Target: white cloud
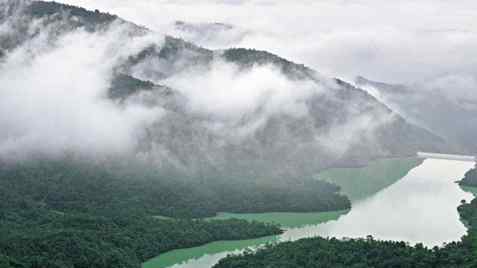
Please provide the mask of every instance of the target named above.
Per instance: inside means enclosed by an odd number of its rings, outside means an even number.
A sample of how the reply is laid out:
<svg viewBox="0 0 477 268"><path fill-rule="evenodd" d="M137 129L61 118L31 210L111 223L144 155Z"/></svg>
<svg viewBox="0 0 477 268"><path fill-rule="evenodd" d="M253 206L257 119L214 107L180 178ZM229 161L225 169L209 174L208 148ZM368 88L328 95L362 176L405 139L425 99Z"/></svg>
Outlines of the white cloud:
<svg viewBox="0 0 477 268"><path fill-rule="evenodd" d="M72 151L94 155L105 153L125 153L135 146L142 125L159 117L162 111L158 109L150 109L136 103L123 106L116 105L105 97L109 86L113 67L119 59L124 57L151 43L156 38L146 37L129 38L123 34L125 30L122 26L113 26L108 32L94 34L85 32L80 30L61 36L54 46L50 46L45 43L45 39L40 36L11 53L0 66L0 130L0 157L18 159L37 153L44 153L54 155L62 154L66 151ZM43 34L47 34L48 29L44 29Z"/></svg>
<svg viewBox="0 0 477 268"><path fill-rule="evenodd" d="M207 114L211 114L221 119L240 119L245 115L253 113L260 109L269 114L281 112L296 116L303 116L307 113L304 101L313 94L319 93L320 89L316 84L308 81L292 81L286 78L275 66L256 66L248 70L241 70L234 64L216 60L208 70L199 70L178 74L162 82L178 90L188 97L192 111Z"/></svg>

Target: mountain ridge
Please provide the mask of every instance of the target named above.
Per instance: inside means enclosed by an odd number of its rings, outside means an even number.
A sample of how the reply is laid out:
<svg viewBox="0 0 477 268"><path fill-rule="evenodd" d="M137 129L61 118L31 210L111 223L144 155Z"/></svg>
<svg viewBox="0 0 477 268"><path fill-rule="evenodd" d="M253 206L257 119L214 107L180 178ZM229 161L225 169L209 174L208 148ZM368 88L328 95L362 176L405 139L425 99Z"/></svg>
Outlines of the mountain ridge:
<svg viewBox="0 0 477 268"><path fill-rule="evenodd" d="M231 143L225 148L213 143L204 148L204 139L223 140L224 138L212 133L204 125L210 115L196 115L186 107L179 112L169 109L174 106L184 108L183 104L171 104L165 109L170 112L162 122L151 126L148 131L153 141L143 141L151 144L142 148L152 148L154 143L167 142L160 147L174 153L172 162L181 163L196 172L200 164L190 156L206 152L212 158L212 170L219 159L241 159L244 164L255 166L252 170L259 168L247 157L252 157L259 151L268 159L261 163L271 169L282 161L272 156L282 151L300 157L284 160L287 166L292 163L293 168L289 167L282 171L294 177L306 166L313 166L312 161L320 168L310 168L311 173L323 168L348 163L364 163L369 159L394 156L409 156L420 150L429 150L438 151L445 146L440 139L427 132L409 124L402 118L365 91L339 79L331 79L323 77L317 72L301 64L294 63L271 53L252 49L236 48L218 51L209 50L170 36L165 36L164 44L152 44L116 67L116 74L112 82L118 91L129 92L124 100L140 91L141 86L160 88L178 95L184 95L166 84L168 79L198 68L206 74L215 61L219 60L239 66L238 73L252 71L258 66L274 66L290 81L310 81L314 86L326 88L325 94L313 94L303 104L309 112L309 117L295 119L286 115L272 114L255 133L238 146ZM46 18L46 22L58 20L57 14L62 14L62 24L74 21L65 31L83 27L92 32L116 20L132 26L131 35L145 35L149 30L118 18L117 16L52 2L32 1L35 6L34 18ZM337 156L329 153L336 136L342 136L344 151ZM180 136L189 136L191 132L202 133L189 142L187 148L177 145L185 142L176 139L179 132L183 132ZM293 137L290 141L268 142L266 137L273 137L275 129L282 129L284 133L274 139L280 140ZM326 145L313 143L312 136L327 137ZM254 114L244 116L245 121L239 124L252 124L256 119ZM163 128L168 128L171 122L178 133L165 133ZM139 84L138 89L124 89L124 85ZM371 128L368 135L367 125L384 120ZM220 165L224 167L232 164L220 160ZM345 125L350 125L358 130L348 130ZM348 131L356 131L359 135L344 133ZM270 151L263 151L267 142ZM26 9L26 22L30 15ZM140 76L134 69L141 69ZM355 126L358 121L364 125ZM29 40L20 36L19 40ZM262 113L259 106L258 114ZM238 168L238 173L244 168ZM288 172L290 168L296 171ZM303 165L300 161L308 163Z"/></svg>

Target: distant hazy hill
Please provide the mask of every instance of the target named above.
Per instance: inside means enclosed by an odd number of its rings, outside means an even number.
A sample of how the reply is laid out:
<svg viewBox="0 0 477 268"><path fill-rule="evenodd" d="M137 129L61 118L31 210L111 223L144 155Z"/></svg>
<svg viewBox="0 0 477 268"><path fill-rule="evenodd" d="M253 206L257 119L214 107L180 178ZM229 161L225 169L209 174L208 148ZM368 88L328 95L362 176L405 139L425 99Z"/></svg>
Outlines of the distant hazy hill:
<svg viewBox="0 0 477 268"><path fill-rule="evenodd" d="M477 132L477 102L468 99L462 100L456 100L438 88L432 89L425 89L419 85L396 85L368 80L359 76L356 80L356 85L364 87L369 87L379 94L379 98L401 114L407 119L426 128L447 140L450 143L454 145L454 150L463 153L477 153L477 145L475 142L475 136ZM446 89L450 91L453 89Z"/></svg>

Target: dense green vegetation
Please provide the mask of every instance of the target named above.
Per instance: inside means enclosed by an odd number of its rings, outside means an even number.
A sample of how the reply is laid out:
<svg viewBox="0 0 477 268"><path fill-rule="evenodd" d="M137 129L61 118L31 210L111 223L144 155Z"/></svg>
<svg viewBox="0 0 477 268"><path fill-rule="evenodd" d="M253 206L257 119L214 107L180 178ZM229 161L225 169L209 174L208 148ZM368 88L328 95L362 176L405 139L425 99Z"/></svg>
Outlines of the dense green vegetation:
<svg viewBox="0 0 477 268"><path fill-rule="evenodd" d="M458 208L461 218L469 226L468 234L463 237L461 241L446 244L442 247L427 248L419 244L413 247L403 242L391 241L378 241L370 237L366 239L356 239L344 240L320 238L311 238L271 245L255 252L249 252L236 256L229 256L218 263L214 268L235 268L272 267L276 268L285 267L477 267L477 198L470 203L463 203ZM476 168L466 174L466 178L475 174Z"/></svg>
<svg viewBox="0 0 477 268"><path fill-rule="evenodd" d="M332 184L311 181L295 187L281 189L249 183L243 184L226 180L199 178L192 179L173 175L167 176L150 167L136 163L122 161L94 162L71 157L60 160L40 160L0 164L0 262L9 263L10 267L139 267L140 263L159 254L173 249L196 246L218 240L238 240L277 234L282 232L277 226L235 219L215 221L194 220L193 217L213 216L219 211L239 211L296 210L330 210L337 206L349 207L349 201L344 197L336 194L338 188ZM153 217L156 215L169 216L175 218Z"/></svg>
<svg viewBox="0 0 477 268"><path fill-rule="evenodd" d="M193 218L215 216L217 212L270 212L291 211L295 212L314 211L329 211L349 208L350 204L347 198L338 194L339 188L333 184L311 180L285 185L270 185L244 180L208 177L191 178L174 174L167 175L156 169L142 164L123 161L95 163L87 160L64 159L62 160L40 160L0 166L0 192L5 192L1 197L6 203L21 202L39 204L58 211L102 214L126 214L139 211L151 215L159 215L183 218Z"/></svg>
<svg viewBox="0 0 477 268"><path fill-rule="evenodd" d="M40 208L27 207L23 209L9 210L2 210L0 229L0 251L11 260L7 262L13 267L133 267L139 267L142 262L159 254L173 249L196 246L213 241L225 239L229 240L244 239L279 233L280 229L275 226L256 223L248 223L238 220L216 221L188 220L160 220L143 214L137 213L128 215L98 216L82 213L64 213L57 211Z"/></svg>
<svg viewBox="0 0 477 268"><path fill-rule="evenodd" d="M196 246L218 240L238 240L277 234L282 231L276 226L255 222L251 223L240 220L211 221L188 219L168 219L152 216L156 213L171 211L186 211L191 216L196 208L187 207L188 202L193 202L194 193L183 185L177 185L177 194L171 191L172 184L155 182L150 179L129 177L115 178L112 172L90 163L62 160L64 161L41 161L12 165L2 164L0 171L0 267L140 267L141 262L173 249ZM173 198L181 198L180 194L184 195L180 201L171 208L166 206L173 203ZM172 200L160 203L168 197ZM189 194L193 200L186 200Z"/></svg>
<svg viewBox="0 0 477 268"><path fill-rule="evenodd" d="M323 238L313 238L303 239L296 242L287 242L264 248L255 253L247 252L241 256L230 256L220 261L214 268L236 268L271 267L278 268L285 267L289 268L294 267L298 268L321 267L414 267L474 267L475 263L470 256L472 252L458 243L451 243L443 249L427 249L420 244L412 247L403 242L387 241L378 241L371 238L365 239L355 239L343 241L333 238L329 239Z"/></svg>

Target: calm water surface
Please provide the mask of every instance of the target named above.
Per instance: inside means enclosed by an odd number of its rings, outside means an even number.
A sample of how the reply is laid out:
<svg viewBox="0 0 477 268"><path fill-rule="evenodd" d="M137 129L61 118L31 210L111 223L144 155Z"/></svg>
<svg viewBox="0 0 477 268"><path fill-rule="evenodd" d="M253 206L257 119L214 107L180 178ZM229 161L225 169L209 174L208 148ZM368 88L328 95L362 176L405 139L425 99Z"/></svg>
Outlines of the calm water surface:
<svg viewBox="0 0 477 268"><path fill-rule="evenodd" d="M222 258L231 253L238 253L245 248L258 246L268 242L278 242L316 236L329 237L363 237L371 235L378 239L389 240L403 240L412 244L420 242L428 246L441 245L446 242L459 240L467 231L460 219L456 208L463 199L469 201L473 198L472 194L461 189L455 181L461 179L466 171L473 167L475 163L458 161L434 159L427 159L420 164L416 160L397 159L374 163L366 168L348 169L337 169L322 173L330 180L342 185L345 191L364 189L368 195L353 193L352 210L332 213L275 213L238 215L242 218L282 223L287 228L284 234L267 238L239 241L217 242L194 248L171 251L145 263L144 268L161 268L165 267L184 268L210 268ZM344 184L356 177L360 178L361 185L355 181L353 187ZM221 214L219 218L234 217L234 214ZM375 184L382 184L382 188L377 189Z"/></svg>
<svg viewBox="0 0 477 268"><path fill-rule="evenodd" d="M425 245L430 246L441 245L445 242L457 240L466 233L466 228L459 219L459 215L456 208L462 199L469 201L473 198L472 194L461 189L455 182L463 177L465 172L473 167L474 163L468 162L432 159L427 159L419 166L413 169L403 178L391 186L382 190L370 197L355 203L349 213L341 217L337 221L297 228L290 229L280 238L284 240L295 240L300 238L312 236L349 237L363 237L367 235L372 235L378 239L389 240L402 240L412 243L421 242Z"/></svg>

